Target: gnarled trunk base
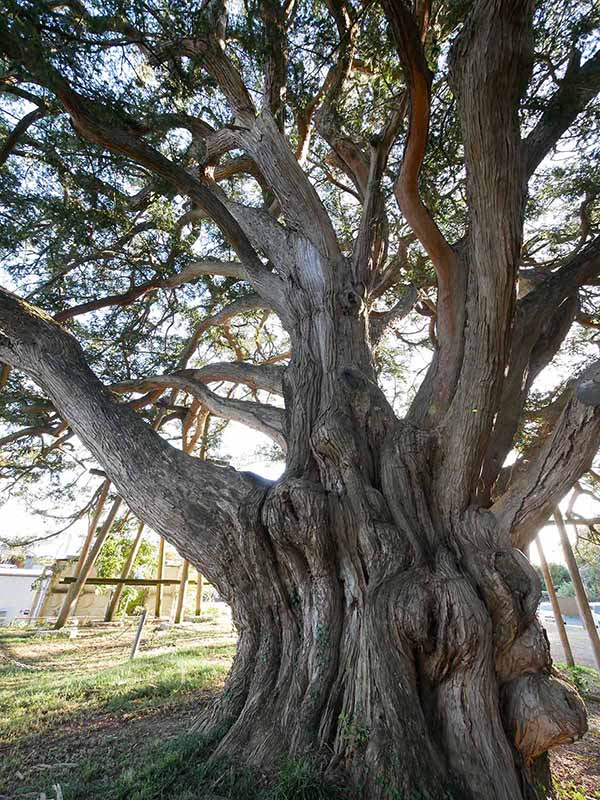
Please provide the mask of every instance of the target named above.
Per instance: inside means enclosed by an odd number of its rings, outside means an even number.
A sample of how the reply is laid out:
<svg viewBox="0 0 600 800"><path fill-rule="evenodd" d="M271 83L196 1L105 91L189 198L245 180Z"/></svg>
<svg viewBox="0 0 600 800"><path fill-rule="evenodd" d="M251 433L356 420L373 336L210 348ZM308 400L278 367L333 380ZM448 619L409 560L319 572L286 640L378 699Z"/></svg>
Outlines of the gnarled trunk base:
<svg viewBox="0 0 600 800"><path fill-rule="evenodd" d="M539 595L538 577L522 554L501 541L490 513L472 510L451 527L435 524L418 473L414 449L407 459L406 431L399 431L381 470L394 478L395 497L356 482L353 492L333 491L308 480L285 478L248 508L244 525L253 534L241 542L247 584L233 593L232 604L240 636L238 652L223 695L204 728L226 725L227 730L216 751L262 768L274 768L284 757L314 755L326 771L344 774L359 798L463 798L467 800L538 800L552 796L546 750L577 737L585 730L585 711L579 696L552 671L548 642L535 616Z"/></svg>

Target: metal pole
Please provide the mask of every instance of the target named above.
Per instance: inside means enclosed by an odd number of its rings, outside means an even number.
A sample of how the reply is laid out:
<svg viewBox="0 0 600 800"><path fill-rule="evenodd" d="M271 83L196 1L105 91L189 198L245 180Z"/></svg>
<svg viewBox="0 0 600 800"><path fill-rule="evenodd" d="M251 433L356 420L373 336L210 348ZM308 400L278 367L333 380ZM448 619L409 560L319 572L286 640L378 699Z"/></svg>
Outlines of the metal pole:
<svg viewBox="0 0 600 800"><path fill-rule="evenodd" d="M136 657L138 650L142 634L143 629L145 624L147 614L147 610L144 608L140 616L140 619L130 655L130 660L132 660Z"/></svg>

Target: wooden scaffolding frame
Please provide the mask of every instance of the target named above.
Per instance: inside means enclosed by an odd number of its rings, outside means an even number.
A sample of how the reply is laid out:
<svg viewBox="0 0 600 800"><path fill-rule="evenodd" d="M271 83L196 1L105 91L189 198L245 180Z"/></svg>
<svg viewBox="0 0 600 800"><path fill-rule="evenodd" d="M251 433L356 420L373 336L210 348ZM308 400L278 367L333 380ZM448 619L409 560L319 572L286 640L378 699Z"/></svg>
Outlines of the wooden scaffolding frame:
<svg viewBox="0 0 600 800"><path fill-rule="evenodd" d="M111 483L110 478L105 478L99 488L89 523L88 530L79 555L73 576L63 578L60 583L69 587L54 626L56 630L63 627L74 609L86 585L111 585L115 587L109 598L104 618L106 622L112 621L117 611L125 586L156 586L154 618L161 618L164 586L179 586L176 600L174 621L176 625L183 621L187 588L192 584L196 584L195 605L195 616L202 615L202 594L204 583L203 577L198 571L196 580L189 580L189 562L184 558L179 579L164 579L165 557L165 541L161 535L159 542L157 570L156 579L136 579L130 577L142 540L145 527L144 522L139 522L135 537L120 574L119 578L90 578L91 573L105 542L116 525L122 525L130 515L129 509L117 520L123 501L119 495L115 497L101 526L99 524L108 499ZM201 438L198 456L202 460L206 459L209 441L211 414L195 399L182 423L182 450L190 454ZM159 427L164 416L160 413L152 426L156 431ZM174 404L178 394L173 390L169 399L169 405Z"/></svg>

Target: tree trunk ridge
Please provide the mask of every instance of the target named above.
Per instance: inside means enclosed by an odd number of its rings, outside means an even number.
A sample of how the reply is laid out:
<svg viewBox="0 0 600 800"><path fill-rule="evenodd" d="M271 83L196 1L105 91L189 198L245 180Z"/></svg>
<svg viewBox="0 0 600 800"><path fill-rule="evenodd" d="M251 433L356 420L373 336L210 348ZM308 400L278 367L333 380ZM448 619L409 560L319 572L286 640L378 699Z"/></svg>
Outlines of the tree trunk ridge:
<svg viewBox="0 0 600 800"><path fill-rule="evenodd" d="M33 374L98 459L136 514L164 536L229 599L239 634L238 650L223 695L202 725L205 730L228 729L215 752L269 768L288 755L316 754L330 771L343 771L361 799L412 797L475 800L540 800L552 795L547 749L580 736L586 728L585 708L579 696L553 672L548 642L536 618L541 582L523 554L512 546L511 531L492 511L472 505L457 506L454 487L447 481L448 447L457 447L442 426L422 430L396 415L375 381L365 289L348 281L346 271L306 243L302 285L293 275L296 303L289 326L293 357L283 376L288 468L274 484L185 455L170 447L101 386L64 330L11 295L3 295L2 315L11 338L2 352ZM453 459L458 468L469 460L454 452ZM143 472L151 455L157 472ZM166 491L154 492L157 473Z"/></svg>

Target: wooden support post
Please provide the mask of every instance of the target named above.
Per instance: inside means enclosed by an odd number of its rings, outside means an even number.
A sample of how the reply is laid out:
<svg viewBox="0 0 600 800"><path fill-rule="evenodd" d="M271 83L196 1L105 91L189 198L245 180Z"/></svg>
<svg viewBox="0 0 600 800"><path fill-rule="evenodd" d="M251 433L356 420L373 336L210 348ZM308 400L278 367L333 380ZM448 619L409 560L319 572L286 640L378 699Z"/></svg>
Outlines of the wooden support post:
<svg viewBox="0 0 600 800"><path fill-rule="evenodd" d="M559 534L566 562L574 587L578 608L591 643L597 668L600 669L600 638L596 629L586 593L568 536L562 513L557 508L553 515Z"/></svg>
<svg viewBox="0 0 600 800"><path fill-rule="evenodd" d="M179 586L181 579L166 579L158 580L154 578L147 579L143 578L107 578L89 577L86 581L86 585L105 586L114 586L122 584L124 585L141 587L150 586L154 586L161 584L164 586ZM77 579L73 577L64 577L59 582L59 592L60 587L74 583ZM196 580L188 580L188 584L196 584Z"/></svg>
<svg viewBox="0 0 600 800"><path fill-rule="evenodd" d="M178 593L176 611L174 620L175 624L180 624L182 620L184 612L185 597L188 585L189 567L189 562L184 559L182 566L180 582Z"/></svg>
<svg viewBox="0 0 600 800"><path fill-rule="evenodd" d="M566 662L569 667L574 666L574 660L564 621L562 615L555 589L549 567L546 560L539 534L536 540L536 544L540 560L541 567L545 583L552 607L558 630Z"/></svg>
<svg viewBox="0 0 600 800"><path fill-rule="evenodd" d="M202 614L203 608L202 593L203 595L204 581L203 576L199 571L197 574L196 592L195 605L195 616L199 618Z"/></svg>
<svg viewBox="0 0 600 800"><path fill-rule="evenodd" d="M109 479L105 479L101 485L98 497L88 528L87 535L82 547L76 567L73 576L78 577L85 562L98 525L99 520L105 505L111 483Z"/></svg>
<svg viewBox="0 0 600 800"><path fill-rule="evenodd" d="M138 553L145 525L142 521L138 527L137 532L126 561L121 572L121 579L128 578ZM125 584L121 583L116 585L109 602L104 618L106 622L112 621L118 607L124 588Z"/></svg>
<svg viewBox="0 0 600 800"><path fill-rule="evenodd" d="M140 616L140 620L138 626L132 648L130 656L130 661L136 657L138 651L141 638L147 615L147 610L144 608Z"/></svg>
<svg viewBox="0 0 600 800"><path fill-rule="evenodd" d="M157 580L162 582L164 571L165 549L165 541L161 536L159 546L157 572ZM155 611L155 617L160 617L162 609L163 586L160 582L156 588Z"/></svg>
<svg viewBox="0 0 600 800"><path fill-rule="evenodd" d="M78 600L89 576L100 551L111 530L113 523L122 503L122 497L117 497L113 503L107 517L98 533L93 545L76 579L70 586L55 624L55 629L60 629L65 625L72 608L75 609Z"/></svg>

